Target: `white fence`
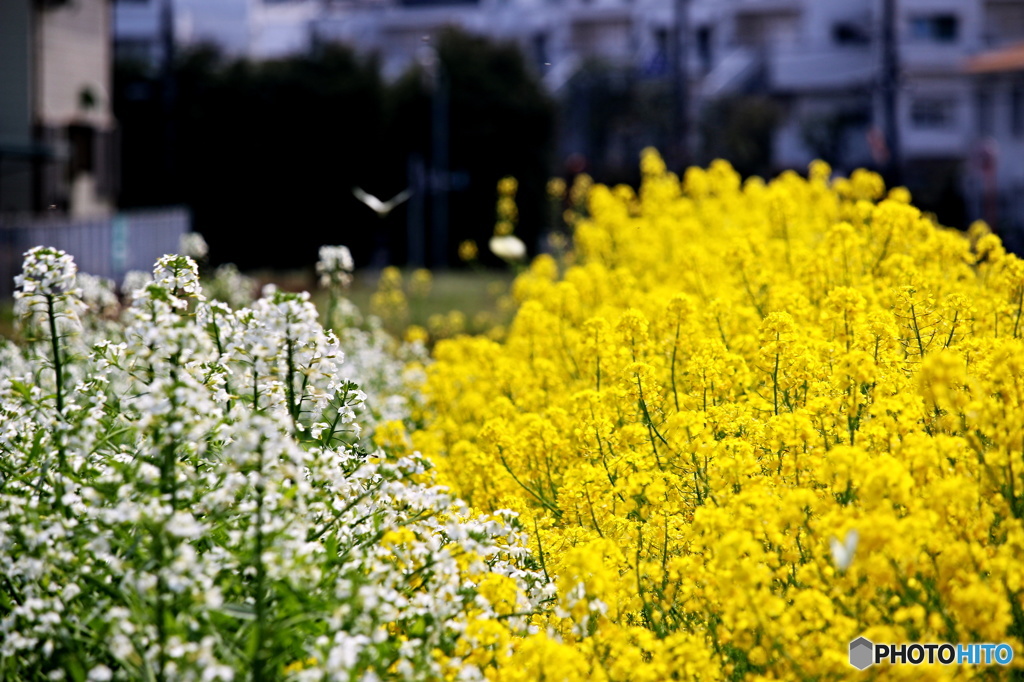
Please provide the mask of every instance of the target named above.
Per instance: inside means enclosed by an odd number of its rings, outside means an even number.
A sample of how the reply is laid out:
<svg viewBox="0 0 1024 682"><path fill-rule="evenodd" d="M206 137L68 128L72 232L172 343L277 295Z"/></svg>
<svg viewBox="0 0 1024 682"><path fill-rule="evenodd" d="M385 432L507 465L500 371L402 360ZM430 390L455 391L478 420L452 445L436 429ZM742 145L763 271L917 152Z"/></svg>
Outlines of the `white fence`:
<svg viewBox="0 0 1024 682"><path fill-rule="evenodd" d="M156 259L165 254L178 253L180 236L190 230L190 216L186 208L172 208L123 212L107 218L82 220L48 219L0 225L0 297L9 297L13 292L13 278L20 272L24 252L37 244L61 249L73 256L80 271L112 279L119 284L126 273L131 270L150 271Z"/></svg>

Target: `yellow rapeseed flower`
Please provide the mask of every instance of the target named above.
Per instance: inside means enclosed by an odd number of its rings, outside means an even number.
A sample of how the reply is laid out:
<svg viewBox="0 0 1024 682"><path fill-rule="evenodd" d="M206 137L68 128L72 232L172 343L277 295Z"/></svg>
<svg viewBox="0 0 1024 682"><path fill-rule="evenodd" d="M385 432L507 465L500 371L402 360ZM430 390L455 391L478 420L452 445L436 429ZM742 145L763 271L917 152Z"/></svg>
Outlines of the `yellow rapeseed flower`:
<svg viewBox="0 0 1024 682"><path fill-rule="evenodd" d="M435 460L439 480L480 510L514 509L529 537L536 564L554 580L553 613L537 616L535 631L515 635L479 622L456 653L485 666L488 679L838 679L849 675L847 644L860 635L880 642L1007 642L1022 652L1024 594L1024 265L981 223L966 236L940 227L913 206L904 188L887 189L879 175L863 170L841 179L823 162L812 164L807 178L788 172L771 181L744 180L723 160L674 176L652 149L642 154L640 190L603 187L582 174L569 192L572 258L540 257L520 274L502 306L517 309L513 323L490 338L466 336L438 343L426 380L425 428L410 435L413 445ZM967 675L966 668L915 670L936 677ZM492 585L490 602L509 606L514 598ZM455 320L439 317L436 327L453 327Z"/></svg>

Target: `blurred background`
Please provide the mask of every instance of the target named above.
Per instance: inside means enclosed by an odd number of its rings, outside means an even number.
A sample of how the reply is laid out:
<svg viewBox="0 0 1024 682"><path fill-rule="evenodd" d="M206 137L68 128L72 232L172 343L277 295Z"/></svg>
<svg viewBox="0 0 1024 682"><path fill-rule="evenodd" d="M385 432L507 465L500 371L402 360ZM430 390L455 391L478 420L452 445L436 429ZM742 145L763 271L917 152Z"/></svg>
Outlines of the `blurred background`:
<svg viewBox="0 0 1024 682"><path fill-rule="evenodd" d="M494 230L498 180L516 176L517 234L535 254L557 218L545 189L550 178L590 174L603 183L638 182L638 153L644 146L658 146L673 169L725 157L743 174L768 176L824 158L841 174L866 166L911 189L918 206L954 228L985 218L1016 252L1024 242L1024 0L240 0L0 0L0 294L8 293L25 248L44 241L73 252L83 269L119 280L130 269L147 269L156 255L176 250L180 234L193 229L206 236L211 264L231 261L243 268L311 268L321 244L347 244L359 266L462 267L458 247L469 239L480 245L478 266L499 263L484 247ZM401 204L373 209L354 187L385 201L398 194Z"/></svg>

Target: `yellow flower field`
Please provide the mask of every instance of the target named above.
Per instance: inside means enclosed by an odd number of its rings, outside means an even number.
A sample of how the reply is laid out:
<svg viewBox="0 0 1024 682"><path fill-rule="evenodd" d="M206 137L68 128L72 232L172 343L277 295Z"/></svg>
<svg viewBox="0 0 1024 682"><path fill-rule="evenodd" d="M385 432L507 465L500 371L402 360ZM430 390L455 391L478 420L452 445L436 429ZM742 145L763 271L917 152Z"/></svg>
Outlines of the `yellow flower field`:
<svg viewBox="0 0 1024 682"><path fill-rule="evenodd" d="M439 342L423 388L428 403L411 443L436 463L439 480L479 511L517 511L541 570L558 585L553 616L534 616L536 632L522 637L483 621L473 639L491 646L466 652L493 680L840 679L857 672L848 662L848 643L862 635L875 642L1005 642L1024 656L1024 265L979 223L966 235L940 227L912 205L905 189L886 191L879 177L864 170L834 181L826 164L814 163L807 179L789 172L768 183L741 179L724 161L674 177L652 150L642 157L642 188L592 186L574 226L573 248L564 262L540 255L513 284L519 310L503 341L464 336ZM909 678L1007 675L1007 669L937 664L930 666L875 666L863 675ZM495 577L492 602L512 607L516 583Z"/></svg>

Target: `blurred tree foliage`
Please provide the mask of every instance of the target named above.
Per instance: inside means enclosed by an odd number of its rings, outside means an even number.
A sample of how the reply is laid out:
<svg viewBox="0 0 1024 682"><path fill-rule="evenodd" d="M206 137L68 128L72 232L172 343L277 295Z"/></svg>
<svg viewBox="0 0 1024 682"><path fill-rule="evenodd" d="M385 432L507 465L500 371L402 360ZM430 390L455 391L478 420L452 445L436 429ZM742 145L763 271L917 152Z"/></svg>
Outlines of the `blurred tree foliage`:
<svg viewBox="0 0 1024 682"><path fill-rule="evenodd" d="M495 219L496 183L503 177L513 175L519 180L517 199L519 214L517 233L527 245L535 245L546 216L546 184L551 174L554 107L515 45L494 43L455 29L447 29L438 36L437 51L441 69L434 76L418 65L412 69L391 88L389 135L392 144L405 153L417 153L431 166L434 105L430 99L438 93L447 98L449 147L448 167L453 176L454 191L450 195L449 260L456 260L456 245L464 239L474 239L483 247L491 235ZM481 247L480 256L486 261L493 257Z"/></svg>
<svg viewBox="0 0 1024 682"><path fill-rule="evenodd" d="M666 70L651 74L620 66L598 59L586 59L568 82L562 110L562 130L573 150L581 153L586 158L587 172L611 184L623 183L638 186L640 179L638 160L641 150L650 145L667 151L672 143L673 105L672 83Z"/></svg>
<svg viewBox="0 0 1024 682"><path fill-rule="evenodd" d="M405 257L406 205L382 220L352 196L353 185L386 199L408 186L409 155L420 154L429 166L432 128L431 85L417 67L392 86L382 82L376 62L339 46L322 46L309 55L256 63L225 58L209 46L182 54L169 77L135 63L118 63L115 73L115 110L122 132L122 208L185 203L193 210L194 228L207 236L213 261L232 261L243 267L295 267L313 264L320 244L349 244L359 265L365 265L383 248L398 263ZM496 180L510 174L520 178L521 233L529 245L541 220L553 122L552 108L516 49L451 31L442 34L437 47L449 85L449 166L462 181L450 195L449 253L453 259L459 240L471 238L485 244L493 228Z"/></svg>
<svg viewBox="0 0 1024 682"><path fill-rule="evenodd" d="M767 96L743 94L725 97L708 103L700 115L701 163L706 164L717 157L727 159L743 176L758 175L768 178L776 169L772 168L772 137L781 115L780 104Z"/></svg>
<svg viewBox="0 0 1024 682"><path fill-rule="evenodd" d="M845 106L835 110L808 116L801 121L800 130L800 138L804 145L818 158L826 161L834 167L842 167L843 163L850 155L848 150L851 134L861 133L861 137L865 136L870 125L871 110L867 107Z"/></svg>

